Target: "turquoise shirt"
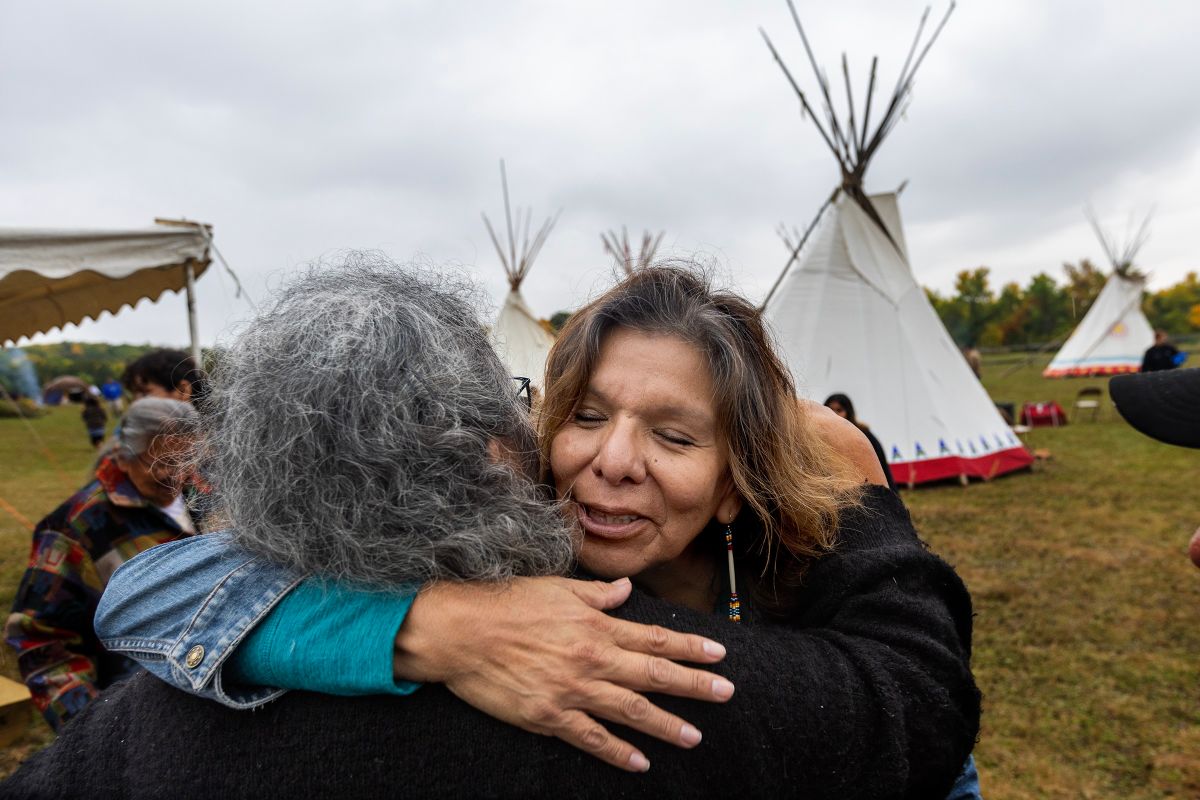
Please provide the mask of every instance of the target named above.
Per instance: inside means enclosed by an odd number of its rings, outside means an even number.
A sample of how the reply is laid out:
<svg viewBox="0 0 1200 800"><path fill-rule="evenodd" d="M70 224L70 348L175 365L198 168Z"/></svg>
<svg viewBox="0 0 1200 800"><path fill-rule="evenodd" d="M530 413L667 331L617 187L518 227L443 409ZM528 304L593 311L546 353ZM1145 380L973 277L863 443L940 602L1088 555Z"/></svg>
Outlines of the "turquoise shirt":
<svg viewBox="0 0 1200 800"><path fill-rule="evenodd" d="M230 656L225 667L226 680L239 685L268 686L345 696L379 694L407 695L418 689L420 683L393 680L393 641L416 595L368 591L361 587L310 577L286 595Z"/></svg>

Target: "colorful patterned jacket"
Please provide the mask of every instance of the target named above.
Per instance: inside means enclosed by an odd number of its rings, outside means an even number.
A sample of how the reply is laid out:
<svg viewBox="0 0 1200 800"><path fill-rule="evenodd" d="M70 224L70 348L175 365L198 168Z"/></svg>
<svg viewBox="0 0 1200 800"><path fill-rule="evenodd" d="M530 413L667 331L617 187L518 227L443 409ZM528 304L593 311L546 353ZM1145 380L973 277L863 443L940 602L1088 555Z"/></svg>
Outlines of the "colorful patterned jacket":
<svg viewBox="0 0 1200 800"><path fill-rule="evenodd" d="M39 523L35 528L28 567L21 581L5 629L5 639L17 652L19 670L32 694L35 704L56 731L105 687L137 669L129 659L107 652L100 644L92 627L97 604L111 574L126 560L151 547L189 535L176 520L142 498L128 478L108 456L100 461L92 481Z"/></svg>

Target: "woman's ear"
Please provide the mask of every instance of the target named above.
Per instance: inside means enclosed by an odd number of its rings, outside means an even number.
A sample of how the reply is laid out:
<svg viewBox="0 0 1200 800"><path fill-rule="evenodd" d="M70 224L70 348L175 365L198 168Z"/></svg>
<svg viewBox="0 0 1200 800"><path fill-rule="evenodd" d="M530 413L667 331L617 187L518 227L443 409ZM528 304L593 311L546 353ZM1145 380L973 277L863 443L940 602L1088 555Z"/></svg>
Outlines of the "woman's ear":
<svg viewBox="0 0 1200 800"><path fill-rule="evenodd" d="M730 525L741 511L744 502L731 477L727 487L716 508L715 517L721 525Z"/></svg>

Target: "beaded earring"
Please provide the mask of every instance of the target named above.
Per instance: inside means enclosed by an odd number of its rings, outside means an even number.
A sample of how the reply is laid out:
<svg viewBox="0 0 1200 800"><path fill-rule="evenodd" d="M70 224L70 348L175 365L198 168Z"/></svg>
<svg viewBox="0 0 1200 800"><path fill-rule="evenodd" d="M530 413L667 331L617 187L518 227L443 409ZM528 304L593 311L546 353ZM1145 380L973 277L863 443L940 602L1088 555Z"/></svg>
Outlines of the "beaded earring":
<svg viewBox="0 0 1200 800"><path fill-rule="evenodd" d="M727 524L725 536L728 563L730 594L729 605L729 620L736 622L741 622L740 603L736 588L733 547L733 536L731 524Z"/></svg>

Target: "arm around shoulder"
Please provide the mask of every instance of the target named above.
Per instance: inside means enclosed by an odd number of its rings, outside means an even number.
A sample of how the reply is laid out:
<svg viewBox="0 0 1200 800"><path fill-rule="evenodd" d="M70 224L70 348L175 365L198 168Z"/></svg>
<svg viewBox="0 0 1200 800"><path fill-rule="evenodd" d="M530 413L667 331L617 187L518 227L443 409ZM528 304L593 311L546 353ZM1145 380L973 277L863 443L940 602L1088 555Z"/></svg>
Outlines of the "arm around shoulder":
<svg viewBox="0 0 1200 800"><path fill-rule="evenodd" d="M240 708L252 707L278 696L280 690L256 688L243 691L225 686L220 671L226 660L279 601L298 584L303 577L239 549L227 534L214 533L169 543L151 549L126 562L112 575L96 614L96 632L106 649L132 659L157 677L182 690Z"/></svg>

